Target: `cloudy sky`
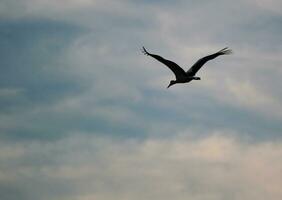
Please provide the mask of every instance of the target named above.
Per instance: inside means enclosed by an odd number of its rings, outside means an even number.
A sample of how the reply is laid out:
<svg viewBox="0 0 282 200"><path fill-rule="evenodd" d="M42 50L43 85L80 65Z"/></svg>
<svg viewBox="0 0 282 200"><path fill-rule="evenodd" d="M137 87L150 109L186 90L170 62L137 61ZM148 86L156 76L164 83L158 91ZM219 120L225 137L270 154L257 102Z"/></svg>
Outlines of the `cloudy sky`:
<svg viewBox="0 0 282 200"><path fill-rule="evenodd" d="M150 0L0 0L0 58L1 62L0 85L0 200L9 200L185 200L189 199L200 200L282 200L282 24L282 0L193 1ZM233 49L234 55L220 57L206 64L198 74L202 80L166 88L173 75L166 67L149 57L143 55L140 50L143 45L151 52L172 60L187 70L198 59L228 46Z"/></svg>

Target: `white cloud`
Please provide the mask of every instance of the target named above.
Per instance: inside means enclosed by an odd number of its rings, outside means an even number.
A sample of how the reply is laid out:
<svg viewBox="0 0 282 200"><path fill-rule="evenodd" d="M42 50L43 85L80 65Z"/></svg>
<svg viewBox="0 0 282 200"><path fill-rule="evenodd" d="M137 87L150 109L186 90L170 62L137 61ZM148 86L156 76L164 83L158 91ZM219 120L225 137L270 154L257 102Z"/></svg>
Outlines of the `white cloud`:
<svg viewBox="0 0 282 200"><path fill-rule="evenodd" d="M282 145L280 141L271 142L247 143L240 139L226 136L220 131L203 138L198 138L182 135L174 136L166 139L154 138L149 138L143 141L128 139L123 141L109 138L92 136L74 136L55 142L37 142L22 144L1 144L1 152L7 152L7 145L11 146L8 154L0 153L1 164L1 172L0 181L7 180L7 176L15 184L28 180L32 180L28 184L35 189L44 193L48 190L48 195L40 199L57 199L56 194L52 194L52 188L47 188L46 184L56 183L58 189L68 187L70 192L63 193L60 199L103 199L107 200L116 199L146 199L150 198L159 199L187 199L191 198L201 200L226 199L262 199L277 200L282 198L281 184L282 156ZM36 199L37 192L26 190L31 199ZM24 164L24 159L32 159L28 164ZM18 165L12 164L17 160ZM38 182L38 185L33 185Z"/></svg>
<svg viewBox="0 0 282 200"><path fill-rule="evenodd" d="M279 101L278 101L273 97L268 94L261 91L253 85L248 81L235 83L229 80L228 82L227 80L227 87L228 93L232 95L230 97L230 101L236 101L240 104L247 107L254 108L258 110L263 109L261 110L269 111L273 113L278 112L276 111L282 110L282 106ZM280 113L275 113L278 114Z"/></svg>
<svg viewBox="0 0 282 200"><path fill-rule="evenodd" d="M13 0L9 1L5 0L0 4L5 7L11 9L13 12L16 8L19 11L18 16L22 16L26 14L46 14L48 10L49 12L54 13L54 10L58 15L58 12L64 12L81 9L82 8L87 8L87 6L90 6L95 5L96 0L62 0L58 1L52 0L23 0L15 1ZM7 12L6 14L4 9L1 9L2 13L4 13L9 16Z"/></svg>
<svg viewBox="0 0 282 200"><path fill-rule="evenodd" d="M281 15L282 13L282 2L279 0L249 0L249 2L257 6L262 10L270 11L277 14Z"/></svg>
<svg viewBox="0 0 282 200"><path fill-rule="evenodd" d="M260 85L255 86L255 83L250 81L251 80L240 77L237 79L235 78L239 76L222 78L216 78L214 72L208 75L210 75L204 83L200 85L199 89L203 89L207 92L211 94L214 98L221 102L226 103L233 106L246 109L253 112L259 113L266 116L273 117L277 119L281 118L282 105L280 101L280 97L276 95L271 93L271 91L264 91L265 88L261 88Z"/></svg>

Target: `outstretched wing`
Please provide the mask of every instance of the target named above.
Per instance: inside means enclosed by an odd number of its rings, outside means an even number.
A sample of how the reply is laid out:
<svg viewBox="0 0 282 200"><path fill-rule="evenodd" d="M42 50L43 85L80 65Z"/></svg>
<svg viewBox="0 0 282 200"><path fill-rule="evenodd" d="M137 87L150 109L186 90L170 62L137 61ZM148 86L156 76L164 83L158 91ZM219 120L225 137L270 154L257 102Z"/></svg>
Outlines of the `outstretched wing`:
<svg viewBox="0 0 282 200"><path fill-rule="evenodd" d="M232 53L232 50L228 49L228 47L226 47L224 48L219 51L215 53L202 58L197 61L186 73L188 76L194 76L198 71L206 62L215 58L221 55L227 55Z"/></svg>
<svg viewBox="0 0 282 200"><path fill-rule="evenodd" d="M143 46L143 50L142 52L146 55L150 56L154 58L168 67L175 75L176 79L178 79L180 77L186 76L186 74L184 70L178 65L177 64L158 55L152 54L150 54Z"/></svg>

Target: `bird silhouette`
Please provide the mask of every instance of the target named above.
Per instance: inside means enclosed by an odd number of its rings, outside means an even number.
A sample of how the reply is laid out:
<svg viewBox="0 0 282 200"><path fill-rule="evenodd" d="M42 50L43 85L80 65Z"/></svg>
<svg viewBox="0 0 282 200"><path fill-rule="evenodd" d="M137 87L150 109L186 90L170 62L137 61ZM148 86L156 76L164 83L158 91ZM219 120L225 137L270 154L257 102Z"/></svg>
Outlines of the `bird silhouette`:
<svg viewBox="0 0 282 200"><path fill-rule="evenodd" d="M179 83L187 83L193 80L201 80L201 78L195 76L196 74L199 70L206 62L215 58L221 55L228 55L232 53L232 50L227 47L226 47L215 53L204 57L200 59L186 72L177 64L172 61L165 59L162 57L158 55L152 54L150 53L143 47L142 51L145 55L150 56L154 58L168 67L175 74L176 80L171 80L168 86L166 87L168 88L173 85Z"/></svg>

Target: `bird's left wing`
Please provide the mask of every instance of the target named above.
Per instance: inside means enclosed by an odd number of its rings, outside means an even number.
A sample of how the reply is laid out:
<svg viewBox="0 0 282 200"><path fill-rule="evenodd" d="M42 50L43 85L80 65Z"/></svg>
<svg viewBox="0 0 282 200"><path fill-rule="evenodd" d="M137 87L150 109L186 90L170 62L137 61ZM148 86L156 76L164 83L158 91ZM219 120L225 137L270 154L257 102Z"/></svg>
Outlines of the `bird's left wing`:
<svg viewBox="0 0 282 200"><path fill-rule="evenodd" d="M219 51L215 53L202 58L197 61L186 73L186 74L190 76L194 76L198 71L206 62L215 58L221 55L227 55L232 53L232 50L227 47L224 48Z"/></svg>

